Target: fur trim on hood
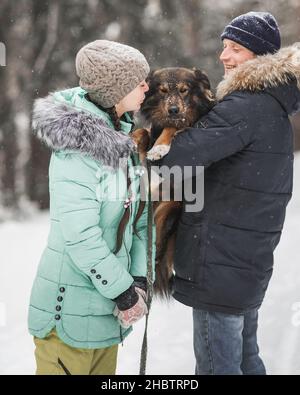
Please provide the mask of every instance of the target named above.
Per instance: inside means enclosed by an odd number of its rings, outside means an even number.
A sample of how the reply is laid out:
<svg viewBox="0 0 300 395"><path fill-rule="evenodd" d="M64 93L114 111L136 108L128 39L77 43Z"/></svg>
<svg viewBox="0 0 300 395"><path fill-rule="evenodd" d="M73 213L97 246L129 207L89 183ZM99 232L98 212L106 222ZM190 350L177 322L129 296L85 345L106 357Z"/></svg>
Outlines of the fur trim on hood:
<svg viewBox="0 0 300 395"><path fill-rule="evenodd" d="M260 91L269 88L273 88L281 85L288 84L291 78L296 80L299 88L300 88L300 43L295 43L294 45L280 49L277 53L258 56L254 59L246 62L230 72L218 86L216 95L218 100L222 100L227 95L235 91L240 91L245 90L253 92Z"/></svg>
<svg viewBox="0 0 300 395"><path fill-rule="evenodd" d="M55 100L52 93L46 97L35 100L33 111L32 125L34 131L38 138L46 144L51 150L77 150L101 162L103 165L112 167L115 169L118 167L120 158L128 157L135 149L135 144L129 136L123 133L110 128L103 119L94 114L81 110L66 103Z"/></svg>

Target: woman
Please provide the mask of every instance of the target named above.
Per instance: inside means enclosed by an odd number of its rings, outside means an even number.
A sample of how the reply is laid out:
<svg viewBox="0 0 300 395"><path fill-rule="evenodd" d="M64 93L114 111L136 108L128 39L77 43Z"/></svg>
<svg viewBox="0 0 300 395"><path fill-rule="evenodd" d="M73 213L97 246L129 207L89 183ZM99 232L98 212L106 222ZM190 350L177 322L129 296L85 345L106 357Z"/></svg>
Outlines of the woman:
<svg viewBox="0 0 300 395"><path fill-rule="evenodd" d="M148 88L145 79L149 72L149 66L145 58L138 50L122 44L104 40L97 40L81 48L76 57L76 72L80 79L80 87L57 92L35 102L33 116L33 126L39 138L53 150L49 170L50 207L51 227L47 246L42 256L32 290L29 311L29 331L34 337L36 349L37 374L115 374L118 344L132 331L131 325L147 313L146 297L147 249L147 205L140 203L140 171L134 171L134 164L138 164L138 157L134 151L135 145L128 134L133 126L128 111L138 111ZM127 172L121 165L125 158Z"/></svg>

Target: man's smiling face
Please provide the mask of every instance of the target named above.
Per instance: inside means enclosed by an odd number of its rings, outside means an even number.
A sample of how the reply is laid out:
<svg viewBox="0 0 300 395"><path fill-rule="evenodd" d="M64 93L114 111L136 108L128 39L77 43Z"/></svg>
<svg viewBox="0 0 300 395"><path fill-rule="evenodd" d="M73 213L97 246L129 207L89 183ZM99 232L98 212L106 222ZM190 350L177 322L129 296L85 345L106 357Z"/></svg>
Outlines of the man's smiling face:
<svg viewBox="0 0 300 395"><path fill-rule="evenodd" d="M253 52L241 45L233 41L228 39L223 39L223 50L220 56L220 61L224 64L225 77L231 71L239 65L243 63L248 60L255 58L257 56Z"/></svg>

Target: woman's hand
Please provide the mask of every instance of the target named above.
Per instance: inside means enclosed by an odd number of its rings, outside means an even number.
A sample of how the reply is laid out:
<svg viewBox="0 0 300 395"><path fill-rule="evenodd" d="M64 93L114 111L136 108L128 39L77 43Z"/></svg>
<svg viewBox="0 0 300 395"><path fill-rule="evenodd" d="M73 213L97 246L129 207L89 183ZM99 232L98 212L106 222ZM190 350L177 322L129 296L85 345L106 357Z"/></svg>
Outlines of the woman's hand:
<svg viewBox="0 0 300 395"><path fill-rule="evenodd" d="M120 324L123 328L128 328L139 320L148 313L148 310L146 302L146 293L143 289L136 287L133 288L135 295L137 295L137 300L135 304L131 307L127 309L122 309L122 306L118 307L118 301L116 307L113 313L113 315L117 317Z"/></svg>

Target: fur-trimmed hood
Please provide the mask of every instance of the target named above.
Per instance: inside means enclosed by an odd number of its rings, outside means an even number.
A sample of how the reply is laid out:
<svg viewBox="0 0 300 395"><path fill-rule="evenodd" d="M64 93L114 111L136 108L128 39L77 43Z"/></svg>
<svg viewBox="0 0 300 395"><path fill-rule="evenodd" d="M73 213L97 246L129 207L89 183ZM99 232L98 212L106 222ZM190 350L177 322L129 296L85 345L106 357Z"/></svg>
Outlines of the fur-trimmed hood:
<svg viewBox="0 0 300 395"><path fill-rule="evenodd" d="M299 108L300 96L300 43L295 43L294 45L283 48L274 54L269 54L257 57L244 63L237 68L230 72L230 74L223 79L218 86L216 95L218 100L222 100L227 95L235 91L246 91L253 92L268 91L273 93L278 88L291 85L295 94L290 96L290 100L294 100L294 103L284 103L290 108L295 110L295 106ZM280 96L287 96L286 94Z"/></svg>
<svg viewBox="0 0 300 395"><path fill-rule="evenodd" d="M33 111L32 123L33 129L39 139L44 142L47 146L53 150L77 150L99 161L104 165L117 169L120 158L128 157L135 149L135 145L132 139L124 133L114 130L106 123L104 119L97 115L83 110L66 102L56 100L54 94L50 94L46 97L35 100Z"/></svg>

